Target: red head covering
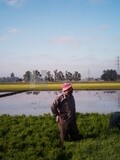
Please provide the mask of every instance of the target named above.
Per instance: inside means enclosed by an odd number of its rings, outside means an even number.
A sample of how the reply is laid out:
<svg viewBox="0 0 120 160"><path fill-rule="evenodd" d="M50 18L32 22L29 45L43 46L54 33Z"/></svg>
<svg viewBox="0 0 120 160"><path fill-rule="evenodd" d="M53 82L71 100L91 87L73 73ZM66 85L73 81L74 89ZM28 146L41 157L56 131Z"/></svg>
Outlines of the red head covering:
<svg viewBox="0 0 120 160"><path fill-rule="evenodd" d="M62 86L62 90L63 92L69 89L70 88L72 88L72 85L69 83L64 83Z"/></svg>

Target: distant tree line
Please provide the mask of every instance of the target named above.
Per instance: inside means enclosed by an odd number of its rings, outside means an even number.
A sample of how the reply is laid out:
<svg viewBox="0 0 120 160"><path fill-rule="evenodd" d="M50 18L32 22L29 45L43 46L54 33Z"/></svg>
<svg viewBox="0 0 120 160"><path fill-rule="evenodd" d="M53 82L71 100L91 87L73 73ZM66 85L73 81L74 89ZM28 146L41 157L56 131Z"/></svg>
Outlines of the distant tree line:
<svg viewBox="0 0 120 160"><path fill-rule="evenodd" d="M102 76L101 74L101 79L105 81L113 81L120 80L120 75L117 74L116 70L114 70L110 69L112 70L107 69L109 70L104 70Z"/></svg>
<svg viewBox="0 0 120 160"><path fill-rule="evenodd" d="M74 71L74 73L72 73L68 71L67 70L64 74L62 71L61 71L56 70L58 69L54 70L54 74L51 73L51 71L46 71L46 73L44 69L44 74L43 76L41 71L41 74L38 70L32 71L34 72L28 71L27 70L23 76L24 81L30 82L31 80L31 82L46 81L54 82L55 81L66 81L64 80L71 81L80 81L81 79L81 75L78 71Z"/></svg>
<svg viewBox="0 0 120 160"><path fill-rule="evenodd" d="M22 82L20 81L29 82L36 82L47 81L51 82L66 81L81 81L81 75L78 71L74 71L73 73L69 71L65 71L65 73L62 71L58 71L57 69L53 71L53 74L51 71L43 70L41 72L37 70L31 71L33 72L29 71L26 71L24 75L23 74L23 78L15 77L15 74L12 72L10 75L10 77L4 77L0 78L0 82ZM108 81L115 81L120 80L120 75L117 74L116 70L108 69L106 70L104 70L103 73L99 79L99 80ZM89 78L91 79L87 79L88 81L93 80L95 79L93 78Z"/></svg>
<svg viewBox="0 0 120 160"><path fill-rule="evenodd" d="M22 80L22 78L16 77L14 73L13 72L9 75L11 76L4 77L0 77L0 82L21 82Z"/></svg>

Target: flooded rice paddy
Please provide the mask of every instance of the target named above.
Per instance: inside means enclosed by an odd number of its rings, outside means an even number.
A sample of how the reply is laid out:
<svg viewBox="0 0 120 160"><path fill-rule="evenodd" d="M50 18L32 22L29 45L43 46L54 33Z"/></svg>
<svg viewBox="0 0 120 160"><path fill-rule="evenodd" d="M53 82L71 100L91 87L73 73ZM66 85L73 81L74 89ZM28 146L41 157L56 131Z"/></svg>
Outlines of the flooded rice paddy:
<svg viewBox="0 0 120 160"><path fill-rule="evenodd" d="M4 114L15 115L41 115L51 113L50 107L52 103L56 96L60 94L60 92L58 91L45 91L37 92L39 91L34 91L32 92L26 92L13 95L7 96L0 98L0 115ZM76 105L76 110L77 112L86 113L90 113L94 112L101 113L105 113L105 114L117 111L120 111L120 92L119 90L107 91L100 91L94 90L96 91L74 91L73 94L75 99ZM0 95L6 94L1 92Z"/></svg>

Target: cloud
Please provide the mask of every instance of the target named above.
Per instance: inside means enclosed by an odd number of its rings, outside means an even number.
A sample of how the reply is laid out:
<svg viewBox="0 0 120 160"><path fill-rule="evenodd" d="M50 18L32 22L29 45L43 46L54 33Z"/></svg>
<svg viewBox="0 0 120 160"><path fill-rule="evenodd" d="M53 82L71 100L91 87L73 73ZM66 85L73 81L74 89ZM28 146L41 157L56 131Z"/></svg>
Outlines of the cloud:
<svg viewBox="0 0 120 160"><path fill-rule="evenodd" d="M88 0L89 3L94 4L98 4L103 3L107 0Z"/></svg>
<svg viewBox="0 0 120 160"><path fill-rule="evenodd" d="M80 57L73 57L73 58L77 64L77 61L79 63L80 62L84 64L94 63L98 63L99 61L99 59L94 55L88 55L86 56L78 58Z"/></svg>
<svg viewBox="0 0 120 160"><path fill-rule="evenodd" d="M120 41L120 35L116 36L114 36L114 40L116 41Z"/></svg>
<svg viewBox="0 0 120 160"><path fill-rule="evenodd" d="M85 1L93 5L96 4L102 4L108 0L74 0L77 2L84 2Z"/></svg>
<svg viewBox="0 0 120 160"><path fill-rule="evenodd" d="M1 0L1 2L5 3L10 6L17 6L18 7L23 6L26 1L27 0Z"/></svg>
<svg viewBox="0 0 120 160"><path fill-rule="evenodd" d="M18 3L18 0L5 0L5 2L9 5L14 5Z"/></svg>
<svg viewBox="0 0 120 160"><path fill-rule="evenodd" d="M87 36L80 37L80 40L81 44L89 44L87 43L91 44L89 43L94 43L94 44L100 41L101 41L101 36L99 35L85 35Z"/></svg>
<svg viewBox="0 0 120 160"><path fill-rule="evenodd" d="M72 45L70 44L76 44L77 40L73 37L67 36L59 36L61 37L54 38L53 42L54 40L54 44L55 43L62 45L70 45L68 44Z"/></svg>
<svg viewBox="0 0 120 160"><path fill-rule="evenodd" d="M8 32L13 33L19 32L17 31L19 30L15 27L11 27L13 28L9 28Z"/></svg>
<svg viewBox="0 0 120 160"><path fill-rule="evenodd" d="M104 24L100 26L101 29L106 31L107 30L111 27L109 24Z"/></svg>
<svg viewBox="0 0 120 160"><path fill-rule="evenodd" d="M7 37L3 36L4 37L0 37L0 42L3 42L7 40Z"/></svg>
<svg viewBox="0 0 120 160"><path fill-rule="evenodd" d="M0 42L4 42L9 40L14 33L18 32L18 29L15 27L10 27L12 28L9 27L6 33L2 36L0 36Z"/></svg>

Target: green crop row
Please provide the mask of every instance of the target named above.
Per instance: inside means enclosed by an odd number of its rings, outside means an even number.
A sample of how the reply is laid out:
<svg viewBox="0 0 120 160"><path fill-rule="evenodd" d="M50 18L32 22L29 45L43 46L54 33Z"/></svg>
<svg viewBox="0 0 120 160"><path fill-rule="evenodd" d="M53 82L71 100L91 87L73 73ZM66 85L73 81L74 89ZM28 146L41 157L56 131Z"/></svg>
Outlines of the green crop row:
<svg viewBox="0 0 120 160"><path fill-rule="evenodd" d="M8 92L9 91L22 91L35 90L39 91L54 90L60 90L61 88L62 83L42 83L36 84L30 83L26 84L22 83L17 83L15 84L0 84L0 91L4 92L4 91ZM118 82L101 82L103 83L97 82L92 82L88 83L72 83L74 89L77 90L120 90L120 83Z"/></svg>
<svg viewBox="0 0 120 160"><path fill-rule="evenodd" d="M120 156L120 151L119 153L120 145L120 131L117 129L110 129L109 124L110 114L104 115L106 114L96 114L98 113L85 114L77 113L77 124L79 131L83 136L83 138L76 142L69 141L64 143L64 149L61 148L58 128L54 117L49 114L38 116L24 116L26 115L17 116L1 115L0 118L0 159L3 160L119 160Z"/></svg>

